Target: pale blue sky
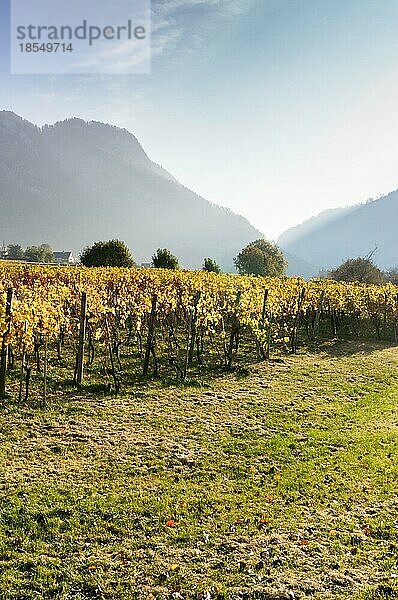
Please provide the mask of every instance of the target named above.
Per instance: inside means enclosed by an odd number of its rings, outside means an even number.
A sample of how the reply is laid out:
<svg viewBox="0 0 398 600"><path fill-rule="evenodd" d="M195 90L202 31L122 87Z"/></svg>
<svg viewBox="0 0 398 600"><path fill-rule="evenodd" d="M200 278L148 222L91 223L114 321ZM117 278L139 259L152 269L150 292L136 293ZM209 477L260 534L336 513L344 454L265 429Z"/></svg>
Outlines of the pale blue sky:
<svg viewBox="0 0 398 600"><path fill-rule="evenodd" d="M18 76L0 75L0 108L12 110L39 125L73 116L104 121L127 128L137 136L152 159L160 163L183 183L212 201L244 214L269 237L274 238L286 228L326 208L355 203L398 187L398 118L398 0L183 0L153 0L153 59L151 75L57 76Z"/></svg>

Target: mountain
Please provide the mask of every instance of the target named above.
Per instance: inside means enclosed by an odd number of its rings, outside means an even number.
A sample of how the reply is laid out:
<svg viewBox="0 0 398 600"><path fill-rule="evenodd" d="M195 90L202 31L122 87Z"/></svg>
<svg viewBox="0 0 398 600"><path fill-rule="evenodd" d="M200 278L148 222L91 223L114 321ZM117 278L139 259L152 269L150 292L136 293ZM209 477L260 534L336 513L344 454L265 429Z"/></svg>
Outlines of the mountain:
<svg viewBox="0 0 398 600"><path fill-rule="evenodd" d="M167 247L180 258L181 264L188 268L200 267L205 256L213 257L225 270L233 270L233 259L245 244L264 236L244 218L209 202L180 184L174 177L158 165L151 161L134 135L123 129L97 122L88 122L74 118L39 128L11 112L0 111L0 239L25 246L47 242L56 250L72 250L77 253L85 246L99 240L119 238L125 241L131 249L137 262L147 262L158 247Z"/></svg>
<svg viewBox="0 0 398 600"><path fill-rule="evenodd" d="M291 277L298 276L309 279L318 273L319 269L314 265L302 259L296 255L291 252L284 250L283 253L288 264L288 266L286 270L286 274Z"/></svg>
<svg viewBox="0 0 398 600"><path fill-rule="evenodd" d="M375 250L373 258L380 268L386 269L398 265L398 238L396 229L398 213L398 189L385 196L351 207L326 211L294 228L290 229L280 236L278 242L284 251L293 253L305 261L317 266L317 270L333 268L349 258L365 257Z"/></svg>

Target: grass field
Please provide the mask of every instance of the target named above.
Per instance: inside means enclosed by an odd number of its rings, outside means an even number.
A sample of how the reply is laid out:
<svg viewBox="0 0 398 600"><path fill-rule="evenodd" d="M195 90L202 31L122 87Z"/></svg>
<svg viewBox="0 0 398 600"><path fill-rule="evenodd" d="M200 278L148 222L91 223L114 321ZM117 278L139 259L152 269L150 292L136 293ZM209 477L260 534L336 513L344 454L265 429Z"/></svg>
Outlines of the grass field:
<svg viewBox="0 0 398 600"><path fill-rule="evenodd" d="M53 397L47 410L18 406L7 400L0 409L0 599L167 599L297 599L308 598L355 599L398 598L398 349L375 343L343 342L322 347L317 353L305 353L251 366L248 370L174 387L158 381L131 388L119 398L86 389L79 395L69 388Z"/></svg>

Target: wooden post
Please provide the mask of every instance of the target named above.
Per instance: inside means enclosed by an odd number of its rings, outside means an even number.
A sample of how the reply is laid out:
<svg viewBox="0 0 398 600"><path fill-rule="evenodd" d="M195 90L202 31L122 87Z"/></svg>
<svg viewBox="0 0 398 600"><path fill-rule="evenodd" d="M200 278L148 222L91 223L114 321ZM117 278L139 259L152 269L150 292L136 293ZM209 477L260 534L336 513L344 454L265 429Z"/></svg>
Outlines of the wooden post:
<svg viewBox="0 0 398 600"><path fill-rule="evenodd" d="M316 312L313 329L313 335L315 339L318 337L319 331L320 320L323 308L323 306L325 295L325 290L322 290L320 297L319 296Z"/></svg>
<svg viewBox="0 0 398 600"><path fill-rule="evenodd" d="M331 309L331 322L334 339L335 338L337 337L337 324L336 315L336 311L333 307L333 309Z"/></svg>
<svg viewBox="0 0 398 600"><path fill-rule="evenodd" d="M13 303L13 289L9 288L7 291L6 310L5 319L6 317L6 330L3 337L1 348L0 375L0 398L4 399L6 392L6 375L7 369L8 347L8 337L11 331L12 301Z"/></svg>
<svg viewBox="0 0 398 600"><path fill-rule="evenodd" d="M265 319L267 303L268 300L269 290L267 289L264 290L263 305L262 310L261 325L261 329L264 329Z"/></svg>
<svg viewBox="0 0 398 600"><path fill-rule="evenodd" d="M241 299L242 292L238 291L235 304L235 311L232 318L232 321L230 337L227 353L227 368L230 369L232 368L233 354L233 350L235 345L235 351L237 354L238 346L238 337L240 329L240 322L238 317L236 313Z"/></svg>
<svg viewBox="0 0 398 600"><path fill-rule="evenodd" d="M47 379L48 357L48 342L47 335L45 335L44 348L43 381L43 396L42 400L41 407L44 408L46 407L47 399Z"/></svg>
<svg viewBox="0 0 398 600"><path fill-rule="evenodd" d="M149 366L150 355L153 348L153 342L155 326L156 316L157 300L157 296L155 293L152 298L152 303L151 312L149 317L148 332L145 355L143 373L144 376L147 376L148 372Z"/></svg>
<svg viewBox="0 0 398 600"><path fill-rule="evenodd" d="M190 340L188 356L188 365L192 365L195 348L196 333L197 327L196 328L197 323L198 305L201 295L201 291L198 291L195 296L194 303L194 309L193 316L191 312L190 333Z"/></svg>
<svg viewBox="0 0 398 600"><path fill-rule="evenodd" d="M21 363L20 379L19 394L18 401L22 403L23 384L24 380L24 376L26 357L26 347L25 336L24 338L22 350ZM28 329L28 324L29 323L25 322L24 327L24 335L26 336Z"/></svg>
<svg viewBox="0 0 398 600"><path fill-rule="evenodd" d="M298 335L298 328L299 326L302 307L304 303L306 293L306 289L302 288L298 295L298 299L297 312L293 320L293 328L291 336L291 353L297 353Z"/></svg>
<svg viewBox="0 0 398 600"><path fill-rule="evenodd" d="M269 322L267 334L267 340L266 357L265 355L266 360L269 360L270 356L272 339L272 327L273 315L274 314L270 313L269 318Z"/></svg>
<svg viewBox="0 0 398 600"><path fill-rule="evenodd" d="M120 390L120 383L115 369L115 365L113 353L111 340L109 326L107 317L105 317L105 322L107 337L107 343L111 365L112 375L114 382L115 389L115 393L118 394Z"/></svg>
<svg viewBox="0 0 398 600"><path fill-rule="evenodd" d="M192 310L190 310L189 313L188 325L187 334L186 350L184 363L184 367L182 377L183 380L187 379L186 378L187 373L189 364L189 356L191 344L192 327L193 319L194 315Z"/></svg>
<svg viewBox="0 0 398 600"><path fill-rule="evenodd" d="M86 333L87 309L87 294L84 292L82 292L81 301L80 322L79 337L79 341L77 359L76 379L76 383L79 387L81 385L83 380L84 358L84 349Z"/></svg>
<svg viewBox="0 0 398 600"><path fill-rule="evenodd" d="M260 330L264 332L265 325L265 321L267 305L268 298L269 294L269 290L265 288L264 292L263 299L262 313L260 323ZM259 352L260 356L265 360L267 359L267 353L268 353L265 349L265 342L262 340L258 341L257 340L257 345Z"/></svg>

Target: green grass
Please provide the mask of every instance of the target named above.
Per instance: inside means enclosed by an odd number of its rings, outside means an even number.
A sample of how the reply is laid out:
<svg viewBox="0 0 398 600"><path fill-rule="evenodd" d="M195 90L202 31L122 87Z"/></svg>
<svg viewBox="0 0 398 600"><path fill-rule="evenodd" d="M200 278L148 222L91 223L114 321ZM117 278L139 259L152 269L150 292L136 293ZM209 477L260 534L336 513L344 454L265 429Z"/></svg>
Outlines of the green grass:
<svg viewBox="0 0 398 600"><path fill-rule="evenodd" d="M398 401L398 349L375 343L345 342L270 363L253 365L250 370L206 380L206 386L192 385L171 386L158 381L131 387L120 397L112 397L88 387L81 395L66 388L55 393L46 411L5 402L0 411L0 599L156 599L221 598L246 599L318 598L372 600L398 597Z"/></svg>

